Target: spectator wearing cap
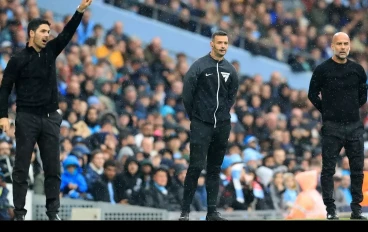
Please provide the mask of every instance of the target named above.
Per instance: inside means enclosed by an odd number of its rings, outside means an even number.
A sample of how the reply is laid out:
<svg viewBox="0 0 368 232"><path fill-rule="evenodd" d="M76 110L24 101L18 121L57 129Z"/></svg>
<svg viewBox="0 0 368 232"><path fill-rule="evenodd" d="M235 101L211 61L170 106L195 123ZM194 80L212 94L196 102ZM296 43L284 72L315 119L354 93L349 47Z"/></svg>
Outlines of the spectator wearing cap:
<svg viewBox="0 0 368 232"><path fill-rule="evenodd" d="M226 211L241 210L248 210L250 207L254 199L252 188L252 180L248 180L244 169L241 168L238 176L234 179L232 174L230 177L229 182L223 189L220 194L218 206ZM232 164L236 159L229 157L228 164Z"/></svg>
<svg viewBox="0 0 368 232"><path fill-rule="evenodd" d="M90 160L90 156L91 152L89 148L84 144L78 144L76 145L75 145L70 153L70 155L73 155L78 158L82 174L83 173L85 173L86 167Z"/></svg>
<svg viewBox="0 0 368 232"><path fill-rule="evenodd" d="M256 168L260 163L264 156L258 151L258 140L255 136L251 135L247 135L244 140L244 144L247 148L243 150L243 160L246 165L251 166L254 168Z"/></svg>
<svg viewBox="0 0 368 232"><path fill-rule="evenodd" d="M221 167L220 180L221 178L220 189L220 193L221 191L221 187L224 187L230 182L231 178L231 168L232 160L230 156L229 155L225 155Z"/></svg>
<svg viewBox="0 0 368 232"><path fill-rule="evenodd" d="M60 136L61 134L62 138L66 138L69 137L70 130L71 126L69 122L67 120L63 120L60 127Z"/></svg>

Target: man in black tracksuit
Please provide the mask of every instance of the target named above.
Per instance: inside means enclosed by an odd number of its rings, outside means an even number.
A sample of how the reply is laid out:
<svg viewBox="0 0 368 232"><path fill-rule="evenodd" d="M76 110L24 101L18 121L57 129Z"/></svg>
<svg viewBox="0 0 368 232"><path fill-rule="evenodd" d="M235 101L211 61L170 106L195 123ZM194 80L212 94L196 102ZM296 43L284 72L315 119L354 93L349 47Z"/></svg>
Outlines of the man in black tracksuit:
<svg viewBox="0 0 368 232"><path fill-rule="evenodd" d="M228 37L225 32L219 31L212 35L211 43L212 49L210 53L200 58L194 62L184 77L183 101L188 115L191 121L190 146L190 159L189 166L184 184L184 194L182 202L182 212L179 220L185 221L189 220L189 216L190 206L196 190L198 179L202 170L206 168L207 173L206 177L207 203L208 206L206 220L226 220L216 210L216 206L219 188L219 178L220 170L226 150L231 127L230 122L230 110L234 103L237 94L238 86L238 77L235 69L224 57L228 47Z"/></svg>
<svg viewBox="0 0 368 232"><path fill-rule="evenodd" d="M323 163L321 176L322 196L327 212L327 219L335 220L339 219L336 213L336 208L333 197L334 186L333 175L335 174L336 162L343 146L346 154L349 159L350 170L352 201L350 205L352 210L351 219L367 219L362 215L360 203L363 201L362 186L363 182L364 150L364 143L363 136L364 130L359 111L360 107L366 103L367 99L367 90L366 85L367 77L365 71L362 66L352 61L347 59L350 48L350 40L347 34L340 32L334 35L331 46L334 53L333 57L325 61L317 67L313 73L310 83L308 96L313 105L322 113L322 119L323 123L321 131L322 137L322 158Z"/></svg>
<svg viewBox="0 0 368 232"><path fill-rule="evenodd" d="M85 9L91 4L92 0L82 0L75 13L60 34L54 39L48 42L50 31L50 24L45 20L39 19L35 19L29 22L27 31L28 31L29 40L25 48L10 59L5 69L0 89L0 126L6 133L9 129L8 110L8 97L15 83L17 113L15 121L16 151L14 168L12 173L13 187L13 197L15 220L24 220L27 211L24 207L28 186L27 180L32 152L36 143L38 144L42 160L45 177L46 212L50 220L60 220L58 213L60 205L59 195L60 189L60 162L59 143L60 127L62 120L61 112L58 109L58 95L55 60L70 41L81 21Z"/></svg>

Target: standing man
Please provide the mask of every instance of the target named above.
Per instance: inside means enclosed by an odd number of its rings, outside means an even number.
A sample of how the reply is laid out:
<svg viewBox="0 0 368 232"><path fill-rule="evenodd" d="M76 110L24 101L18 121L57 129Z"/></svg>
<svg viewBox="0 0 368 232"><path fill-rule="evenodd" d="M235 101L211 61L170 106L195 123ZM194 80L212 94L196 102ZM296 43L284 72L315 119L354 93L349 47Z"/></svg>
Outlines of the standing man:
<svg viewBox="0 0 368 232"><path fill-rule="evenodd" d="M82 0L76 11L61 33L55 39L48 41L50 34L50 23L42 19L34 19L29 22L27 30L29 39L25 48L11 58L8 63L5 69L0 89L0 127L7 133L9 129L8 110L8 98L14 83L17 97L17 113L15 123L15 132L17 145L14 168L12 173L13 185L14 220L24 220L27 212L24 207L28 186L27 179L32 152L36 143L38 144L42 160L45 177L46 213L50 220L60 220L58 213L60 205L59 195L60 183L60 164L59 141L60 127L62 120L61 112L58 109L58 95L55 60L70 41L82 19L83 13L93 0Z"/></svg>
<svg viewBox="0 0 368 232"><path fill-rule="evenodd" d="M363 201L362 186L363 182L364 148L363 134L364 132L363 124L360 118L360 107L366 103L367 99L367 90L366 85L367 77L365 71L362 66L348 59L350 48L350 38L345 32L338 32L333 37L331 47L333 51L333 56L316 67L310 82L308 97L311 102L322 113L322 155L323 163L321 177L322 194L324 203L327 211L327 219L335 220L339 219L336 213L335 201L333 197L334 185L333 177L338 157L343 146L349 159L351 183L352 201L350 205L352 210L351 219L356 219L367 220L362 214L360 203Z"/></svg>
<svg viewBox="0 0 368 232"><path fill-rule="evenodd" d="M194 62L184 77L183 100L187 113L191 121L190 146L190 162L184 184L184 192L180 217L179 221L188 221L191 203L197 188L198 179L202 170L206 168L207 212L206 220L211 221L226 221L216 210L220 180L219 179L220 169L225 155L231 126L230 121L230 110L234 103L237 94L238 86L238 77L235 68L224 57L228 48L228 36L226 32L218 31L213 34L210 43L212 49L210 53L200 58Z"/></svg>

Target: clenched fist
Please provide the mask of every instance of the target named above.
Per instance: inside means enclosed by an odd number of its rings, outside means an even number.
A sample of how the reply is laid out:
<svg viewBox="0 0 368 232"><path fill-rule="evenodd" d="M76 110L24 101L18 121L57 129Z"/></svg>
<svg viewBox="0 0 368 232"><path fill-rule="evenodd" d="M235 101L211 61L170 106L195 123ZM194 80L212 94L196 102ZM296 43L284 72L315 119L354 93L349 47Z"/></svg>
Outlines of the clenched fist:
<svg viewBox="0 0 368 232"><path fill-rule="evenodd" d="M83 12L87 7L91 5L92 1L93 0L82 0L79 6L78 10L79 10Z"/></svg>

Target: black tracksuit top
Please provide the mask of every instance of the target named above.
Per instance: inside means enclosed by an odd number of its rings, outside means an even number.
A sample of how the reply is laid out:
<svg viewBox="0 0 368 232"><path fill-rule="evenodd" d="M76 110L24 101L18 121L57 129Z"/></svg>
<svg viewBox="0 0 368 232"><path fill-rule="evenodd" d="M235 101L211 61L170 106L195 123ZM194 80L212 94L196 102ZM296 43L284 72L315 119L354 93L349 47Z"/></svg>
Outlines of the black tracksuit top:
<svg viewBox="0 0 368 232"><path fill-rule="evenodd" d="M8 117L8 99L15 83L17 112L26 112L38 114L45 114L55 112L58 108L58 93L55 61L57 57L67 45L75 33L82 19L83 13L76 11L69 22L65 26L63 30L58 36L47 43L45 48L38 52L32 47L27 46L23 49L11 57L5 69L0 89L0 118Z"/></svg>
<svg viewBox="0 0 368 232"><path fill-rule="evenodd" d="M214 59L208 54L194 61L184 78L184 84L182 96L185 108L191 120L196 119L214 126L218 125L230 119L230 108L234 105L239 85L238 74L232 64L225 59L218 61Z"/></svg>

